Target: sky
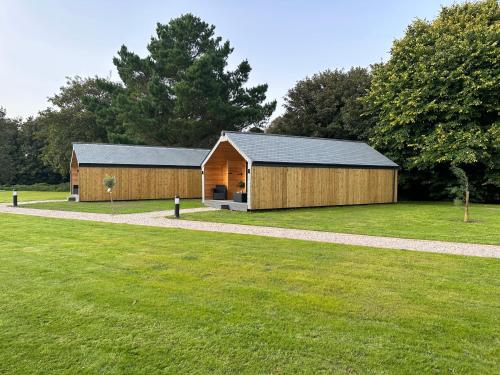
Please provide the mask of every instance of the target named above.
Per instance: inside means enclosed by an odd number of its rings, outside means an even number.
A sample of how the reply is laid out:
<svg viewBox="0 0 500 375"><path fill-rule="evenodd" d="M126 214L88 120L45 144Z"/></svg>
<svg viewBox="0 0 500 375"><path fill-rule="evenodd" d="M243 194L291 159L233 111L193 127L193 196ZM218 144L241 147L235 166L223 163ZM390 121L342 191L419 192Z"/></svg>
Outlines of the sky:
<svg viewBox="0 0 500 375"><path fill-rule="evenodd" d="M387 61L393 40L403 36L406 28L415 18L433 19L439 13L441 6L452 4L447 0L380 0L376 1L360 0L245 1L241 0L170 1L54 0L0 0L0 107L6 108L8 117L28 117L49 106L48 98L57 92L69 76L101 76L119 80L111 60L122 44L143 57L147 54L146 48L157 22L166 23L171 19L189 12L216 26L216 34L231 42L234 50L229 62L229 68L234 68L242 59L248 59L252 69L249 85L264 83L269 85L268 98L278 100L278 107L275 116L283 112L283 98L297 81L326 69L348 69L352 66L368 66L373 63Z"/></svg>

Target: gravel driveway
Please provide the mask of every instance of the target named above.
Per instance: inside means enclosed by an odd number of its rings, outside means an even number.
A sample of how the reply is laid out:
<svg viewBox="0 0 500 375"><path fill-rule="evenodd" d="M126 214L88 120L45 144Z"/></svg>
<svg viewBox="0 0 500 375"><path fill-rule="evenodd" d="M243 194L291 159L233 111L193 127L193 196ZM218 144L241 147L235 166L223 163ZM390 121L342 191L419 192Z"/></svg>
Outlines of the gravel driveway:
<svg viewBox="0 0 500 375"><path fill-rule="evenodd" d="M5 205L0 205L0 213L6 213L65 219L75 219L79 220L161 227L214 232L232 233L302 240L321 242L365 246L392 249L397 249L474 256L500 258L500 246L411 239L338 233L247 225L208 222L168 219L164 216L172 216L174 211L162 211L143 213L114 215L93 213L33 209L19 207L15 208ZM214 210L213 208L201 208L185 209L181 212L187 213Z"/></svg>

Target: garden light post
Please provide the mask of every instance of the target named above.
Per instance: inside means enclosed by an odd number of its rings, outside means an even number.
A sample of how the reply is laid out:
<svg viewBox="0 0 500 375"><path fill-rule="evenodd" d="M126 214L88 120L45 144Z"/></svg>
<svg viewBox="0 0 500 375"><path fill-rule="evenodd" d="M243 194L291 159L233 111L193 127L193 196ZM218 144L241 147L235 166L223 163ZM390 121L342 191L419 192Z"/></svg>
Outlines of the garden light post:
<svg viewBox="0 0 500 375"><path fill-rule="evenodd" d="M174 200L175 204L175 218L178 219L180 218L180 197L176 195Z"/></svg>
<svg viewBox="0 0 500 375"><path fill-rule="evenodd" d="M17 192L14 188L13 193L13 207L17 207L18 205L18 199Z"/></svg>

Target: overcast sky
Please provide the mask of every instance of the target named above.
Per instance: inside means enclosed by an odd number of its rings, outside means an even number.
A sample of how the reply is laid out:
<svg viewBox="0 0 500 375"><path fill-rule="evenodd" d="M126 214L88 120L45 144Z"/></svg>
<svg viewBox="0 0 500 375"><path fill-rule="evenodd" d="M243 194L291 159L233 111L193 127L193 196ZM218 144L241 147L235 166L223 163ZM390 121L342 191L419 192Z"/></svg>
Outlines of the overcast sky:
<svg viewBox="0 0 500 375"><path fill-rule="evenodd" d="M216 26L216 34L230 41L235 50L229 63L233 67L244 58L248 59L252 67L251 84L269 83L269 98L278 100L278 113L282 112L283 97L296 81L328 68L348 68L352 66L364 66L387 59L392 41L402 36L407 25L416 17L430 19L437 15L442 5L452 4L447 0L427 0L411 1L393 0L363 1L359 0L301 1L190 1L186 0L166 1L44 0L0 0L0 107L5 107L9 117L34 115L48 106L47 98L57 92L67 76L111 76L118 79L111 59L122 44L144 57L147 45L157 22L166 23L172 18L190 12Z"/></svg>

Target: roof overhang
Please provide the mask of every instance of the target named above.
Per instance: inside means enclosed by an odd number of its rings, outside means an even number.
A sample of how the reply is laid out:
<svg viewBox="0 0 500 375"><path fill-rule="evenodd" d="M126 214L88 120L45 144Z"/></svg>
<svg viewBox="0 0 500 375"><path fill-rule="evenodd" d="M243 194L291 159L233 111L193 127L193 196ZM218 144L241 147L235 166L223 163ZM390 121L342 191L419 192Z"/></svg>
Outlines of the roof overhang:
<svg viewBox="0 0 500 375"><path fill-rule="evenodd" d="M99 163L80 163L78 167L99 168L153 168L176 169L201 169L201 166L191 166L185 165L187 166L177 165L155 165L149 164L145 165L139 164L121 164L103 163L97 164Z"/></svg>
<svg viewBox="0 0 500 375"><path fill-rule="evenodd" d="M252 160L239 149L236 144L232 141L223 133L220 137L217 142L207 156L206 156L201 165L201 168L204 168L205 165L222 142L227 142L245 159L248 163L252 163Z"/></svg>
<svg viewBox="0 0 500 375"><path fill-rule="evenodd" d="M70 161L70 167L73 163L73 159L75 158L77 163L77 165L79 165L77 155L76 157L76 153L74 149L73 147Z"/></svg>
<svg viewBox="0 0 500 375"><path fill-rule="evenodd" d="M348 168L355 169L400 169L400 167L396 165L397 166L385 166L367 165L345 164L323 164L301 163L274 162L260 161L255 161L251 164L254 166L266 166L281 167L279 166L288 167L299 167L322 168L339 168L350 169Z"/></svg>

